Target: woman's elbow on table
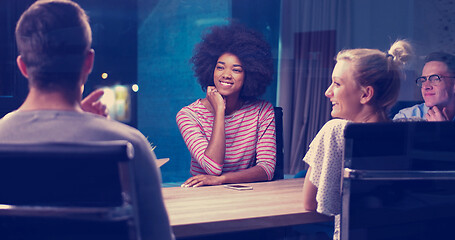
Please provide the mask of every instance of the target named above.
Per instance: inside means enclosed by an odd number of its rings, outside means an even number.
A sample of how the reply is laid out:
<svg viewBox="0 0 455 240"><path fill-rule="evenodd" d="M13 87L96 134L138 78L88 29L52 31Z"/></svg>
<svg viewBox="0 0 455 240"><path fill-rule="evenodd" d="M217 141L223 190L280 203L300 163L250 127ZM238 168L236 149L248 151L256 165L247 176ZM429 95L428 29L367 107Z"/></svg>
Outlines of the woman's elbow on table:
<svg viewBox="0 0 455 240"><path fill-rule="evenodd" d="M317 202L315 201L308 201L304 200L303 206L305 210L312 211L316 211L317 207Z"/></svg>
<svg viewBox="0 0 455 240"><path fill-rule="evenodd" d="M317 207L316 194L317 196L317 187L310 181L311 167L310 167L307 172L303 187L303 205L306 210L312 211L316 211Z"/></svg>

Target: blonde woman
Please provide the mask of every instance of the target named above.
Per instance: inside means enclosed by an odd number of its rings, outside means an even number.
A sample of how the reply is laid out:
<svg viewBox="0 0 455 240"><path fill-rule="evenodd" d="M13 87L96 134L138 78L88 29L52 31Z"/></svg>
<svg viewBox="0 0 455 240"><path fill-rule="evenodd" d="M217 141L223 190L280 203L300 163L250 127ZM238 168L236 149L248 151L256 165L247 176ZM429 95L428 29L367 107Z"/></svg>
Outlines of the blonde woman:
<svg viewBox="0 0 455 240"><path fill-rule="evenodd" d="M351 122L362 123L384 122L389 121L388 111L395 102L399 93L400 81L402 77L402 67L412 56L412 48L408 42L401 40L394 43L387 53L376 49L353 49L340 51L336 58L337 62L332 73L332 82L325 94L332 104L331 116L336 119L331 120L324 125L312 142L303 160L309 165L303 188L304 207L308 210L316 211L325 215L335 216L335 228L334 239L339 239L339 215L341 207L340 185L344 144L344 127Z"/></svg>

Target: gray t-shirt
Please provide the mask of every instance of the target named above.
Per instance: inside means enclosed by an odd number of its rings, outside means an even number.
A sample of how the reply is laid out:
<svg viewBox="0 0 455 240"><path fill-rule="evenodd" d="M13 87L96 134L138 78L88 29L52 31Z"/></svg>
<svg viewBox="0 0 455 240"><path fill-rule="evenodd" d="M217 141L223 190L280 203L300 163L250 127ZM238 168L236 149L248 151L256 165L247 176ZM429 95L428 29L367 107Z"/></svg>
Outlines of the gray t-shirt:
<svg viewBox="0 0 455 240"><path fill-rule="evenodd" d="M82 113L71 111L45 110L37 111L16 111L8 114L0 120L0 143L17 142L72 142L122 140L128 140L134 147L134 158L131 163L135 176L135 189L137 197L139 219L142 239L173 239L173 235L170 227L169 221L162 197L161 186L161 176L155 162L156 158L146 138L136 129L119 122L112 120L90 113Z"/></svg>

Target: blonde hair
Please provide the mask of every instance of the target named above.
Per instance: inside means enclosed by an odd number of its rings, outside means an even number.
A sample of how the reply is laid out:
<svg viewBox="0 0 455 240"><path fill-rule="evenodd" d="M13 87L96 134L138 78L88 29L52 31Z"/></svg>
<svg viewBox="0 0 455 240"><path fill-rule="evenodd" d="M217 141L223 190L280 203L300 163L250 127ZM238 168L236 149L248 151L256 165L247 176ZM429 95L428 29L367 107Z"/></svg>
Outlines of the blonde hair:
<svg viewBox="0 0 455 240"><path fill-rule="evenodd" d="M353 67L356 81L362 86L371 86L374 90L374 94L370 102L370 104L374 106L387 118L387 113L397 100L400 88L400 81L403 77L403 66L413 58L414 52L410 43L405 40L397 40L390 48L387 52L383 52L377 49L367 49L363 48L343 50L339 52L336 58L336 61L345 60L350 61Z"/></svg>

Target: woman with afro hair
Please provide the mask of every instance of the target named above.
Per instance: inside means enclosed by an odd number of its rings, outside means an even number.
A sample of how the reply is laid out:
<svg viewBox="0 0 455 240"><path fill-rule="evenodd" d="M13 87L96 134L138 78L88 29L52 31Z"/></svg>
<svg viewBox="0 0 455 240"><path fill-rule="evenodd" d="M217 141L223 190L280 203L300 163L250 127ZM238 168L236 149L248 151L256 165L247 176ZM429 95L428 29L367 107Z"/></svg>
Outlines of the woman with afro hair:
<svg viewBox="0 0 455 240"><path fill-rule="evenodd" d="M181 187L196 187L206 185L218 185L228 183L250 182L271 180L274 174L276 159L276 146L274 109L271 103L257 98L264 93L273 78L273 65L270 47L260 34L237 23L231 23L227 25L212 27L203 37L201 42L196 45L193 56L190 61L198 81L206 95L204 99L199 99L179 111L176 117L177 123L183 138L191 154L191 167L190 172L193 176L183 183Z"/></svg>

